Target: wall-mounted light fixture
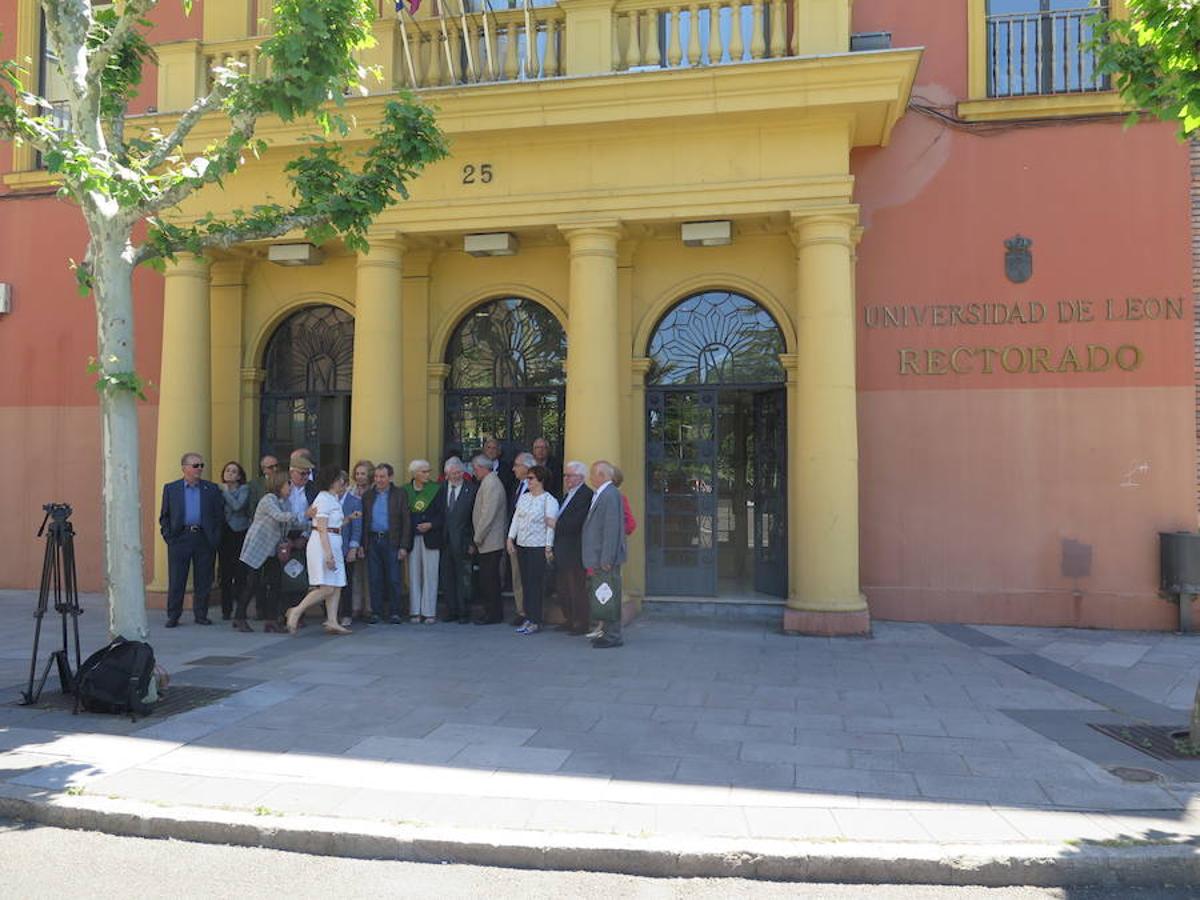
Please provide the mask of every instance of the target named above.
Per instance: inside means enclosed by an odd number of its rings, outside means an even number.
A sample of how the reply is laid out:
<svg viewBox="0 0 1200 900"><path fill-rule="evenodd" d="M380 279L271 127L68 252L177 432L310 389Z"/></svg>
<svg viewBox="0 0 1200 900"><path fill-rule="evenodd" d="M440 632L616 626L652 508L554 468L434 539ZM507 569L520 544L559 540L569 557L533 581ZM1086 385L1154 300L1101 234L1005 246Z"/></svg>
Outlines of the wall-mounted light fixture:
<svg viewBox="0 0 1200 900"><path fill-rule="evenodd" d="M0 315L6 315L12 312L12 288L11 284L5 283L0 283Z"/></svg>
<svg viewBox="0 0 1200 900"><path fill-rule="evenodd" d="M483 234L469 234L464 237L464 251L471 256L479 257L512 256L518 252L519 244L516 235L509 233L485 233Z"/></svg>
<svg viewBox="0 0 1200 900"><path fill-rule="evenodd" d="M681 227L681 237L684 244L690 247L703 247L724 246L732 243L732 223L728 220L683 223Z"/></svg>
<svg viewBox="0 0 1200 900"><path fill-rule="evenodd" d="M306 242L301 243L291 243L273 244L268 249L268 261L283 266L309 266L318 265L323 262L323 253L318 247Z"/></svg>

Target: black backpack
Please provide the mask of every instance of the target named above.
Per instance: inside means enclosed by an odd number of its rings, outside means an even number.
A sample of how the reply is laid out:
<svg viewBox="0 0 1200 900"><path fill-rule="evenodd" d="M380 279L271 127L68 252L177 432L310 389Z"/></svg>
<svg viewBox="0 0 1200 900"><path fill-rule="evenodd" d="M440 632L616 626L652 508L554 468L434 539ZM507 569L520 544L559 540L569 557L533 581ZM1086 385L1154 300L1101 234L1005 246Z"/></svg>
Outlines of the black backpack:
<svg viewBox="0 0 1200 900"><path fill-rule="evenodd" d="M112 643L89 656L80 667L75 680L75 713L81 708L93 712L139 715L149 715L153 706L144 702L155 667L155 657L152 648L146 643L117 637Z"/></svg>

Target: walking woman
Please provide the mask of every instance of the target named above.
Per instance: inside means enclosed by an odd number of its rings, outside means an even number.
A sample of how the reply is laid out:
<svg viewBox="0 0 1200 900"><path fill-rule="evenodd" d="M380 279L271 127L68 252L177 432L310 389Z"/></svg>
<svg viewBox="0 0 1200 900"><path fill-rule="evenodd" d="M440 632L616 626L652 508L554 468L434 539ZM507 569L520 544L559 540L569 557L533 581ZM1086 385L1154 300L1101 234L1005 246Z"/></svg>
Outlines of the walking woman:
<svg viewBox="0 0 1200 900"><path fill-rule="evenodd" d="M445 511L445 495L441 484L432 478L431 464L426 460L413 460L408 468L412 480L403 487L409 507L412 525L413 545L408 556L410 599L410 623L436 623L440 553L444 537Z"/></svg>
<svg viewBox="0 0 1200 900"><path fill-rule="evenodd" d="M220 486L224 503L224 517L218 554L222 615L224 620L230 620L237 599L241 595L244 584L244 570L239 561L242 545L254 511L249 506L250 490L244 469L237 461L230 461L223 466Z"/></svg>
<svg viewBox="0 0 1200 900"><path fill-rule="evenodd" d="M553 558L554 525L559 511L558 503L546 489L549 476L547 467L536 465L529 468L526 478L528 488L518 501L508 533L507 550L511 554L515 551L525 598L525 621L515 630L520 634L533 634L541 630L543 617L544 582L547 565Z"/></svg>
<svg viewBox="0 0 1200 900"><path fill-rule="evenodd" d="M314 533L309 539L306 547L307 571L310 590L300 603L288 611L286 622L289 633L296 634L302 615L310 607L324 602L326 611L324 628L327 633L342 635L351 633L349 629L340 625L337 619L338 603L341 588L346 585L346 570L341 535L344 515L338 496L343 484L343 472L337 465L323 467L314 482L318 492L312 504Z"/></svg>
<svg viewBox="0 0 1200 900"><path fill-rule="evenodd" d="M233 627L240 632L253 632L247 621L247 611L250 599L254 597L259 618L264 620L264 632L278 632L279 602L278 580L280 576L280 564L277 554L286 537L289 529L301 524L295 519L287 501L292 488L287 474L275 470L264 478L264 494L260 499L242 545L240 559L244 575L244 584L236 606Z"/></svg>

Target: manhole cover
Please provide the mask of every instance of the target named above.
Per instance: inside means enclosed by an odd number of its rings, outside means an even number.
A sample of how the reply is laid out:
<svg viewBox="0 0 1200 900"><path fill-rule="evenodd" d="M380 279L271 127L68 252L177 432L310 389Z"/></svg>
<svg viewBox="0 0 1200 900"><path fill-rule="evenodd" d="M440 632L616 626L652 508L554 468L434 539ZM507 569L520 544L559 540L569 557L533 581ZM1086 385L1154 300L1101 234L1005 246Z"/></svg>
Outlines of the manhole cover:
<svg viewBox="0 0 1200 900"><path fill-rule="evenodd" d="M1177 760L1200 761L1200 754L1184 752L1181 746L1187 736L1187 728L1183 726L1165 726L1089 724L1090 728L1159 760Z"/></svg>
<svg viewBox="0 0 1200 900"><path fill-rule="evenodd" d="M246 662L252 661L255 657L245 656L230 656L212 655L185 662L184 665L201 666L231 666Z"/></svg>
<svg viewBox="0 0 1200 900"><path fill-rule="evenodd" d="M1111 774L1127 782L1138 783L1145 783L1154 782L1162 780L1162 776L1158 773L1150 770L1132 767L1113 767L1108 769Z"/></svg>
<svg viewBox="0 0 1200 900"><path fill-rule="evenodd" d="M174 685L169 687L154 707L150 716L154 718L163 718L215 703L237 692L234 690L187 685ZM31 706L22 706L18 700L4 705L37 710L50 710L73 711L75 702L73 694L65 694L48 686L37 702ZM81 709L79 715L101 715L111 718L112 714L91 713Z"/></svg>

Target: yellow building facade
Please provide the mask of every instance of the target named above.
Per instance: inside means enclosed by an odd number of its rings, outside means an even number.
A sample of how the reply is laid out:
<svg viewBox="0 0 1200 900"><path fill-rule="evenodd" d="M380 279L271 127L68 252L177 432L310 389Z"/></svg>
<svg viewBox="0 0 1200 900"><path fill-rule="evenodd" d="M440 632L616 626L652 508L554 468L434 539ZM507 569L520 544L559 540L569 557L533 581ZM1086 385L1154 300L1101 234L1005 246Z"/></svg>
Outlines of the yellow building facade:
<svg viewBox="0 0 1200 900"><path fill-rule="evenodd" d="M159 483L176 478L180 453L199 449L215 464L237 458L250 469L264 449L287 453L263 434L288 417L288 398L271 394L272 341L298 312L320 310L328 322L353 320L353 342L323 361L351 383L330 388L331 371L309 373L328 390L310 408L296 398L292 418L308 416L309 434L334 433L325 462L439 460L450 446L472 453L486 416L465 425L456 405L465 396L486 412L488 391L458 391L465 323L504 302L551 316L565 339L561 381L540 386L553 408L541 421L561 429L557 460L613 459L626 471L625 490L642 525L630 540L626 603L635 608L654 588L668 538L652 521L681 497L655 481L654 460L686 439L698 441L700 463L717 468L692 410L669 421L674 436L653 432L657 402L722 403L722 375L736 368L725 345L696 339L714 368L663 391L652 346L680 302L711 296L778 329L771 361L778 414L745 391L729 419L748 435L766 419L787 421L772 489L788 527L773 531L785 628L810 633L862 633L870 624L859 583L854 267L859 225L849 161L853 148L884 145L905 108L921 54L914 49L849 53L849 0L808 0L678 5L644 0L561 0L556 5L482 15L452 3L401 22L387 9L366 62L378 66L383 80L371 95L347 102L363 138L393 90L412 88L433 107L451 143L451 157L424 172L407 200L379 216L365 255L331 244L313 252L305 266L277 266L267 245L248 245L208 259L183 258L167 272L155 475ZM168 119L202 92L209 65L232 56L254 65L253 11L246 2L205 3L203 39L159 45L159 116ZM268 123L260 132L273 146L202 203L215 213L288 194L282 171L304 132ZM709 553L689 554L711 537L721 514L709 509L709 536L682 540L674 565L718 565ZM766 555L759 526L737 518L734 541ZM508 255L472 255L464 248L473 235L491 235ZM165 586L165 549L156 546L154 588ZM220 133L216 122L197 128L198 146ZM684 243L693 224L717 239ZM721 599L721 586L695 595ZM294 334L285 351L300 353Z"/></svg>

